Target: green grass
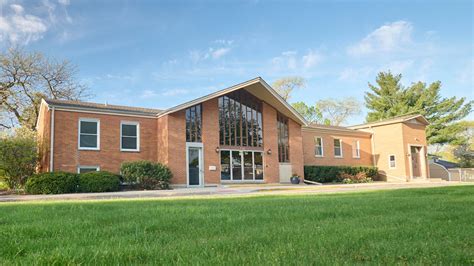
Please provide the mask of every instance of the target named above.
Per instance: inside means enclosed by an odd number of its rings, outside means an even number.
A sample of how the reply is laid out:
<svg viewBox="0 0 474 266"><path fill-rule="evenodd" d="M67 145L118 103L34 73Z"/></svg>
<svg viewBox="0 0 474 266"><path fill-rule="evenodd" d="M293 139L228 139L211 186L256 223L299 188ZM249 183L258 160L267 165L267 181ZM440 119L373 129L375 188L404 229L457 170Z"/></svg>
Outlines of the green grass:
<svg viewBox="0 0 474 266"><path fill-rule="evenodd" d="M443 188L401 190L346 194L293 196L268 196L241 198L190 199L170 200L138 200L118 201L10 203L0 204L0 264L128 264L132 263L169 264L344 264L362 263L383 264L474 264L474 185Z"/></svg>

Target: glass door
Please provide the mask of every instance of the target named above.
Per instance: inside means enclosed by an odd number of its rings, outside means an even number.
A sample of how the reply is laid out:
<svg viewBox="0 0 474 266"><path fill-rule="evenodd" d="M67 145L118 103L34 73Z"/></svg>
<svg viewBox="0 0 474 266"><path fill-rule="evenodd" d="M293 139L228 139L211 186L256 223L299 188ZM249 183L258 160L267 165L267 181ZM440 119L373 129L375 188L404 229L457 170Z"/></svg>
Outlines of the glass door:
<svg viewBox="0 0 474 266"><path fill-rule="evenodd" d="M188 186L201 186L202 174L201 168L202 164L202 148L200 147L188 147L187 169L188 179Z"/></svg>
<svg viewBox="0 0 474 266"><path fill-rule="evenodd" d="M242 163L241 152L239 151L232 151L232 180L242 180Z"/></svg>
<svg viewBox="0 0 474 266"><path fill-rule="evenodd" d="M257 151L248 151L226 150L220 150L221 172L221 180L236 181L244 181L263 180L263 173L264 169L263 164L263 152Z"/></svg>
<svg viewBox="0 0 474 266"><path fill-rule="evenodd" d="M254 179L253 174L253 152L248 151L244 151L243 154L243 176L244 180L252 180Z"/></svg>

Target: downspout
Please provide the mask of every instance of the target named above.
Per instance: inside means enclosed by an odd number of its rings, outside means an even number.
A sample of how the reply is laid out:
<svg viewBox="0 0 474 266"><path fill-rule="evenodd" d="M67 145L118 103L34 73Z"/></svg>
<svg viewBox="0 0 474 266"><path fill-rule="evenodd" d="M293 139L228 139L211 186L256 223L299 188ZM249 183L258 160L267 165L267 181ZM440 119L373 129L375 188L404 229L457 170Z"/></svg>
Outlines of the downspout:
<svg viewBox="0 0 474 266"><path fill-rule="evenodd" d="M50 131L51 129L50 136L50 167L49 172L53 172L54 167L53 169L54 163L53 164L54 155L54 133L55 123L54 125L55 119L55 108L53 105L51 115Z"/></svg>

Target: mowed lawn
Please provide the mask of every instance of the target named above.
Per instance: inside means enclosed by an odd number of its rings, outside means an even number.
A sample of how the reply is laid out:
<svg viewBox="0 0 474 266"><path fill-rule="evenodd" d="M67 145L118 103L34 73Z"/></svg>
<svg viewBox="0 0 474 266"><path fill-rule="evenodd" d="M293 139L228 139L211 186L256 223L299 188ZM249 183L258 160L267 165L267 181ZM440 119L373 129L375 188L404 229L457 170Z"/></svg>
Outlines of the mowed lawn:
<svg viewBox="0 0 474 266"><path fill-rule="evenodd" d="M336 264L346 263L403 264L407 263L438 264L474 264L474 186L461 186L429 189L416 189L344 194L292 196L271 196L234 198L155 200L126 200L79 202L10 203L0 204L0 264L128 264L133 263L170 264Z"/></svg>

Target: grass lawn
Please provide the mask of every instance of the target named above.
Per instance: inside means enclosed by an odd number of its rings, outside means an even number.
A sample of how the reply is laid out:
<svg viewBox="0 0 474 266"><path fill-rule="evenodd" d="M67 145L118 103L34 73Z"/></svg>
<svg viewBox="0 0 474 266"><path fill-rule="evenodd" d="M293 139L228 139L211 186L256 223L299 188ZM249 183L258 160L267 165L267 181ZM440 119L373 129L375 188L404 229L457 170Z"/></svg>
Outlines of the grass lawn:
<svg viewBox="0 0 474 266"><path fill-rule="evenodd" d="M442 188L416 189L330 195L272 196L233 198L163 200L116 200L112 201L11 203L0 204L0 264L80 264L120 264L137 263L170 264L336 264L346 263L403 264L409 263L436 264L474 264L474 185Z"/></svg>

